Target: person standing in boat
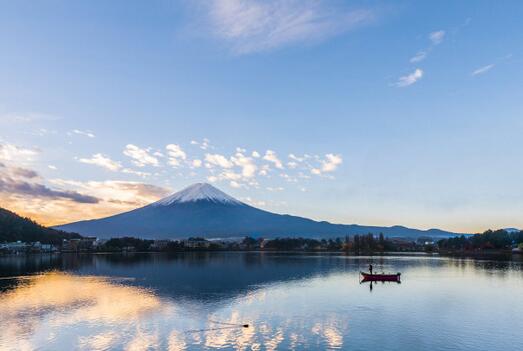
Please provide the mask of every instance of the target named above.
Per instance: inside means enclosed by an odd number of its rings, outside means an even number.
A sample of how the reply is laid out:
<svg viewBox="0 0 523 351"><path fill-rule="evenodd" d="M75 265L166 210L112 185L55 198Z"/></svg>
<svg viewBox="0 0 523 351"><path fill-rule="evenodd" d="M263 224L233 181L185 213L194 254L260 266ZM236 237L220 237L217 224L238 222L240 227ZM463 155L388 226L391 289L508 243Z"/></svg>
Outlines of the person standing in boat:
<svg viewBox="0 0 523 351"><path fill-rule="evenodd" d="M373 273L373 268L372 264L369 264L369 271L372 276Z"/></svg>

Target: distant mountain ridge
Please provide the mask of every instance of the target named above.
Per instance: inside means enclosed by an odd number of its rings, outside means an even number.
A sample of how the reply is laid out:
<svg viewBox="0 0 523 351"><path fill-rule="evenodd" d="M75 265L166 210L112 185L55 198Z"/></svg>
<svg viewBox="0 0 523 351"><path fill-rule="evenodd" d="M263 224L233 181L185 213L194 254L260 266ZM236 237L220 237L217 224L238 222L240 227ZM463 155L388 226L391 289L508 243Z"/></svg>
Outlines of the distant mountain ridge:
<svg viewBox="0 0 523 351"><path fill-rule="evenodd" d="M28 218L21 217L15 213L3 208L0 208L0 242L13 242L17 241L28 242L34 242L39 241L45 244L60 244L64 238L65 239L80 238L80 235L72 233L68 233L42 226Z"/></svg>
<svg viewBox="0 0 523 351"><path fill-rule="evenodd" d="M104 238L127 236L134 236L153 239L168 238L172 239L199 236L210 238L217 238L249 236L269 238L280 237L304 237L319 238L372 233L381 233L390 237L417 237L421 236L446 237L460 234L437 229L421 230L398 226L387 227L334 224L324 221L320 222L301 217L284 214L276 214L250 206L205 183L197 183L179 192L141 208L101 219L89 220L62 225L54 227L61 230L77 232L86 235L92 235Z"/></svg>

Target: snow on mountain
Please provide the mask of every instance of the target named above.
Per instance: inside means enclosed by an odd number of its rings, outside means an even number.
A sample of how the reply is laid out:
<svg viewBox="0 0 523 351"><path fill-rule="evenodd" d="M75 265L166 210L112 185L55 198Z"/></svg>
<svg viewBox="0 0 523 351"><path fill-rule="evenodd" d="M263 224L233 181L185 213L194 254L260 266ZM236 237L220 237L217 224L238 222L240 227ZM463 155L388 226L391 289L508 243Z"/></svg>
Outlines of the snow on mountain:
<svg viewBox="0 0 523 351"><path fill-rule="evenodd" d="M230 196L211 185L206 183L196 183L184 189L158 201L152 204L153 207L160 206L168 206L173 204L203 201L207 201L231 205L243 205L245 204Z"/></svg>

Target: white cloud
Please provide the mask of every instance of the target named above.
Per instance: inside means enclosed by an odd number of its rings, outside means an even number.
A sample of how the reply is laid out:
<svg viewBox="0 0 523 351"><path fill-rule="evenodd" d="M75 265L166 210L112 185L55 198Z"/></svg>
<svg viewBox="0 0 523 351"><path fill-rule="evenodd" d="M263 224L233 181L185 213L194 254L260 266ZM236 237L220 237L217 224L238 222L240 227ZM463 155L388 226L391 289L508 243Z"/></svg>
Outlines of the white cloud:
<svg viewBox="0 0 523 351"><path fill-rule="evenodd" d="M327 154L325 156L325 160L322 161L322 172L332 172L336 170L338 166L342 164L343 161L341 155Z"/></svg>
<svg viewBox="0 0 523 351"><path fill-rule="evenodd" d="M199 159L194 159L192 162L192 167L195 168L200 168L202 165L202 161Z"/></svg>
<svg viewBox="0 0 523 351"><path fill-rule="evenodd" d="M42 121L55 121L60 119L59 117L43 113L35 112L30 112L26 113L7 113L0 115L0 123L30 123Z"/></svg>
<svg viewBox="0 0 523 351"><path fill-rule="evenodd" d="M271 150L267 150L263 159L274 164L276 168L282 169L284 168L282 163L280 159L277 156L275 152Z"/></svg>
<svg viewBox="0 0 523 351"><path fill-rule="evenodd" d="M90 131L84 131L76 129L75 129L70 132L79 135L85 136L89 138L95 138L95 135Z"/></svg>
<svg viewBox="0 0 523 351"><path fill-rule="evenodd" d="M268 176L269 173L271 169L269 165L263 165L261 168L261 169L258 174L262 176Z"/></svg>
<svg viewBox="0 0 523 351"><path fill-rule="evenodd" d="M246 178L250 178L254 177L258 167L257 167L252 158L245 156L240 152L239 151L236 155L231 158L232 162L237 166L241 167L242 169L242 176Z"/></svg>
<svg viewBox="0 0 523 351"><path fill-rule="evenodd" d="M220 179L222 179L238 181L242 179L242 175L229 170L224 170L219 176Z"/></svg>
<svg viewBox="0 0 523 351"><path fill-rule="evenodd" d="M124 168L123 170L122 168L122 173L131 174L144 178L145 178L151 175L152 174L148 172L144 172L135 170L128 168Z"/></svg>
<svg viewBox="0 0 523 351"><path fill-rule="evenodd" d="M343 161L342 156L340 155L330 153L326 154L324 159L319 159L320 167L314 167L310 169L311 174L316 175L321 175L324 173L330 173L336 171L339 165L341 165ZM303 176L298 176L301 178Z"/></svg>
<svg viewBox="0 0 523 351"><path fill-rule="evenodd" d="M255 200L250 197L241 197L240 200L244 202L246 202L254 206L259 206L257 207L265 206L268 204L264 201L259 201Z"/></svg>
<svg viewBox="0 0 523 351"><path fill-rule="evenodd" d="M427 56L427 52L425 51L418 51L415 56L413 56L410 60L411 63L415 63L423 61Z"/></svg>
<svg viewBox="0 0 523 351"><path fill-rule="evenodd" d="M492 69L495 65L496 64L490 64L485 66L484 66L477 69L472 72L471 75L474 76L486 73L487 72Z"/></svg>
<svg viewBox="0 0 523 351"><path fill-rule="evenodd" d="M109 170L114 172L120 170L122 165L118 162L114 161L107 157L99 153L96 153L98 154L94 154L91 158L82 158L78 160L78 161L82 163L95 165Z"/></svg>
<svg viewBox="0 0 523 351"><path fill-rule="evenodd" d="M195 140L191 140L190 144L193 145L200 147L200 149L205 150L210 149L208 148L213 148L210 144L210 140L206 138L205 138L200 142L199 142Z"/></svg>
<svg viewBox="0 0 523 351"><path fill-rule="evenodd" d="M57 170L57 167L53 165L48 165L48 168L52 170Z"/></svg>
<svg viewBox="0 0 523 351"><path fill-rule="evenodd" d="M166 146L167 153L169 158L169 164L175 167L181 166L180 165L180 160L186 160L187 156L186 154L180 146L175 144L170 144Z"/></svg>
<svg viewBox="0 0 523 351"><path fill-rule="evenodd" d="M230 181L229 183L231 187L236 188L240 188L241 186L242 185L235 181Z"/></svg>
<svg viewBox="0 0 523 351"><path fill-rule="evenodd" d="M312 178L308 175L301 172L298 173L298 178L305 179L309 179Z"/></svg>
<svg viewBox="0 0 523 351"><path fill-rule="evenodd" d="M215 181L225 180L229 181L229 185L233 187L245 187L252 186L256 187L259 185L256 179L255 179L258 168L254 159L245 155L241 152L237 152L228 159L225 156L217 154L207 154L205 159L209 167L208 167L213 174L207 179L210 181L217 182ZM217 166L221 168L220 173L216 175L214 167ZM239 171L232 170L237 166L241 170ZM240 149L237 151L244 151L246 150Z"/></svg>
<svg viewBox="0 0 523 351"><path fill-rule="evenodd" d="M445 34L446 34L444 30L438 30L440 31L435 31L430 33L429 36L429 38L433 44L433 45L437 45L441 43L443 41Z"/></svg>
<svg viewBox="0 0 523 351"><path fill-rule="evenodd" d="M346 31L356 26L369 22L375 17L372 11L366 10L348 10L342 7L314 0L253 0L249 1L239 0L213 0L205 2L213 35L228 42L236 54L244 54L265 51L296 43L315 42Z"/></svg>
<svg viewBox="0 0 523 351"><path fill-rule="evenodd" d="M261 156L257 151L253 151L251 155L251 156L255 158L259 158Z"/></svg>
<svg viewBox="0 0 523 351"><path fill-rule="evenodd" d="M218 181L219 180L218 177L214 176L210 175L212 176L208 176L207 179L209 182L214 183Z"/></svg>
<svg viewBox="0 0 523 351"><path fill-rule="evenodd" d="M298 180L297 178L290 175L286 173L281 173L280 176L282 178L289 182L294 182L294 183L298 182Z"/></svg>
<svg viewBox="0 0 523 351"><path fill-rule="evenodd" d="M303 157L299 157L291 153L291 154L288 155L289 158L297 162L302 162L306 159L309 158L309 155L304 155Z"/></svg>
<svg viewBox="0 0 523 351"><path fill-rule="evenodd" d="M234 164L224 156L219 154L206 154L205 157L205 161L209 164L214 166L218 166L222 168L231 168L235 165Z"/></svg>
<svg viewBox="0 0 523 351"><path fill-rule="evenodd" d="M395 85L398 87L406 87L411 85L415 83L420 80L423 76L423 71L420 69L416 69L415 71L410 74L403 76L399 78Z"/></svg>
<svg viewBox="0 0 523 351"><path fill-rule="evenodd" d="M38 151L34 149L29 149L17 146L13 144L8 143L0 144L0 160L13 161L32 161L34 156L38 155Z"/></svg>
<svg viewBox="0 0 523 351"><path fill-rule="evenodd" d="M133 159L132 160L133 164L139 167L143 167L147 165L156 166L160 165L158 159L150 154L148 150L144 149L132 144L128 144L124 150L123 154Z"/></svg>

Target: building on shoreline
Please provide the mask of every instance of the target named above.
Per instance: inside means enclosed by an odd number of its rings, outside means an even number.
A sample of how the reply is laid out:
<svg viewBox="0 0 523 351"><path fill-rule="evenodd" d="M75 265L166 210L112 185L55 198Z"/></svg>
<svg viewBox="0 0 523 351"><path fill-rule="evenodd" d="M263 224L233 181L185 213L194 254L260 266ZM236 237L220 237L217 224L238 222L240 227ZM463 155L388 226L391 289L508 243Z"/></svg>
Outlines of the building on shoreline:
<svg viewBox="0 0 523 351"><path fill-rule="evenodd" d="M51 253L59 251L57 247L51 244L43 244L39 241L35 242L30 242L30 243L19 241L15 241L17 242L12 242L0 244L0 253L2 252L10 254L40 253Z"/></svg>

